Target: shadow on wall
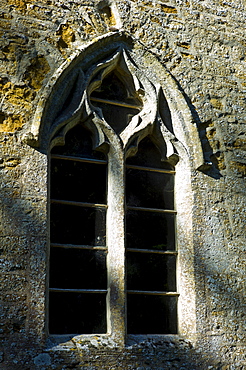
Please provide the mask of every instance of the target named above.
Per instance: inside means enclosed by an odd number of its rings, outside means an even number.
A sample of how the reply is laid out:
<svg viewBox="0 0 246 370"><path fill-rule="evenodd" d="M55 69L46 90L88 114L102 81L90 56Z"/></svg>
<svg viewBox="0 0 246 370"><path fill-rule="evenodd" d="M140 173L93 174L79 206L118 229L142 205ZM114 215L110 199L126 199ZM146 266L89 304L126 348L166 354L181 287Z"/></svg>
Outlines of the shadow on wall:
<svg viewBox="0 0 246 370"><path fill-rule="evenodd" d="M172 77L175 81L179 89L182 93L188 106L189 106L193 118L196 123L199 136L203 150L205 163L209 164L207 168L204 172L209 176L215 179L218 179L222 177L220 170L219 162L217 157L220 152L218 151L214 152L207 137L207 130L211 122L202 122L195 108L190 99L185 92L177 79L171 74ZM216 130L210 130L213 132Z"/></svg>
<svg viewBox="0 0 246 370"><path fill-rule="evenodd" d="M39 177L43 175L34 170L30 171L23 166L21 161L16 166L1 168L0 221L1 225L0 232L1 288L2 292L1 304L3 312L3 317L1 321L1 337L3 354L0 358L0 369L25 369L24 364L29 364L36 349L41 350L44 346L45 340L43 331L44 315L46 265L47 231L46 215L47 201L41 191L37 190L40 186ZM29 153L30 168L35 167L34 153ZM18 151L19 157L23 151L20 147ZM34 190L36 197L32 196ZM22 161L26 161L24 155Z"/></svg>
<svg viewBox="0 0 246 370"><path fill-rule="evenodd" d="M242 318L245 312L242 302L242 298L237 290L236 285L231 284L229 280L219 278L217 271L213 270L198 251L195 257L195 266L197 281L207 285L211 289L208 297L204 290L204 286L197 285L197 295L201 294L205 301L197 301L201 305L209 301L217 313L211 320L211 333L204 332L204 328L200 328L202 346L194 347L190 341L174 335L164 336L129 336L127 345L124 350L117 348L109 340L105 342L96 337L88 343L75 338L58 346L51 342L45 344L44 322L46 270L47 258L47 202L44 196L34 198L27 190L22 194L16 169L2 170L2 181L3 185L0 199L2 232L0 236L1 240L1 247L3 304L4 316L2 331L3 346L0 362L4 370L47 370L86 369L90 370L99 369L146 369L150 370L179 369L195 370L212 368L218 370L232 362L229 351L227 364L220 360L223 351L227 352L225 341L222 348L215 344L215 348L222 352L215 353L209 339L213 337L222 341L226 334L240 331L233 319L233 315ZM225 327L228 317L231 318L231 327ZM8 176L8 171L16 171L16 176ZM33 181L38 177L38 173L32 173ZM228 347L233 343L228 339ZM205 321L210 319L205 317Z"/></svg>

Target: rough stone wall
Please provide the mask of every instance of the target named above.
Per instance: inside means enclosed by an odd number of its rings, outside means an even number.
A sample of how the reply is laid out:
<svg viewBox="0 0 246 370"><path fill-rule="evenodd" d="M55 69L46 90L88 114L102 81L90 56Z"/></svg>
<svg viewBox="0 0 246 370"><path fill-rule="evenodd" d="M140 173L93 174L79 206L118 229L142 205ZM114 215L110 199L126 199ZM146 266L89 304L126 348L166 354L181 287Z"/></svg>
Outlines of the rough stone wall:
<svg viewBox="0 0 246 370"><path fill-rule="evenodd" d="M223 1L219 0L128 1L122 0L113 2L72 0L2 0L0 6L0 168L1 172L0 215L1 307L1 333L0 368L4 370L63 369L197 369L246 369L245 322L245 263L246 205L245 188L246 166L246 97L246 49L245 36L246 0ZM198 128L206 160L213 163L211 168L204 172L194 171L191 178L194 197L193 208L193 233L196 307L196 338L173 336L163 338L141 337L135 342L132 338L125 349L115 347L115 344L95 338L88 343L74 338L65 345L59 345L46 340L44 327L47 232L47 157L22 142L23 135L29 131L40 94L55 71L78 49L101 36L117 29L124 29L159 59L176 80L192 112Z"/></svg>

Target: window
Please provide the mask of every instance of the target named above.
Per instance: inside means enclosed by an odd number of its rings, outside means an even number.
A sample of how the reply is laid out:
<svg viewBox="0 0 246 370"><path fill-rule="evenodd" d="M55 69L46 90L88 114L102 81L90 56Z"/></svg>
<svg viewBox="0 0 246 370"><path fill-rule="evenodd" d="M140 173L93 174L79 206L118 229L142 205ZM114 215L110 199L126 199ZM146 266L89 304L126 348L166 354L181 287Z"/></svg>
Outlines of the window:
<svg viewBox="0 0 246 370"><path fill-rule="evenodd" d="M62 334L71 333L102 333L106 331L106 297L107 289L106 256L107 251L106 242L106 190L107 162L105 156L92 150L91 133L79 124L67 134L65 147L55 147L51 154L51 204L50 208L51 228L50 261L50 296L49 300L50 312L50 333Z"/></svg>
<svg viewBox="0 0 246 370"><path fill-rule="evenodd" d="M174 188L174 169L167 163L161 162L159 152L150 139L146 138L140 143L137 154L133 157L128 158L126 165L126 259L127 281L127 314L128 332L136 334L148 334L177 333L177 317L176 268L175 231Z"/></svg>
<svg viewBox="0 0 246 370"><path fill-rule="evenodd" d="M168 161L162 160L166 149L157 130L140 128L144 117L139 114L144 111L145 91L140 85L137 91L129 70L123 72L119 64L109 71L97 72L88 90L91 108L94 114L79 122L66 133L64 146L54 146L50 155L50 273L49 296L49 330L51 334L96 334L116 332L120 335L124 335L125 327L128 334L154 334L177 333L177 313L176 262L177 255L175 239L174 179L175 169ZM95 145L98 134L94 129L94 125L99 119L105 138L104 145ZM129 132L137 127L137 134L130 137Z"/></svg>
<svg viewBox="0 0 246 370"><path fill-rule="evenodd" d="M206 171L210 165L204 161L204 155L195 121L189 106L176 81L157 59L127 33L121 31L102 36L76 53L59 67L40 96L30 130L21 140L40 152L43 170L46 171L46 159L49 158L49 197L50 201L49 228L51 244L48 264L50 268L49 289L50 298L45 301L45 320L42 324L51 334L69 333L74 334L102 333L119 346L125 346L126 333L169 333L179 332L183 336L193 336L196 332L196 276L194 266L195 248L193 234L193 206L196 201L193 196L193 175L196 170ZM175 177L175 198L173 191ZM178 278L175 282L176 268Z"/></svg>

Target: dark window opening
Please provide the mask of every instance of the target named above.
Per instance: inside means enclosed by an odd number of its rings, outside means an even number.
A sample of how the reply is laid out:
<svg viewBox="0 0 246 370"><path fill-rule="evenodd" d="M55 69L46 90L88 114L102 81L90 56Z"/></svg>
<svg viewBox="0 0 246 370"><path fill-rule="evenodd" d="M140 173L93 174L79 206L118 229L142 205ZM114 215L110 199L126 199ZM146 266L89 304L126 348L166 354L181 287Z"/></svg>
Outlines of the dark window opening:
<svg viewBox="0 0 246 370"><path fill-rule="evenodd" d="M73 334L106 333L106 304L107 284L106 261L106 210L107 166L106 157L101 153L93 150L91 133L81 125L78 125L67 133L65 146L52 148L50 163L50 192L51 196L50 203L50 237L51 241L50 250L49 330L51 334Z"/></svg>
<svg viewBox="0 0 246 370"><path fill-rule="evenodd" d="M93 333L98 334L106 332L106 293L96 294L98 293L74 292L70 291L62 292L51 291L49 299L50 309L50 334L89 334Z"/></svg>
<svg viewBox="0 0 246 370"><path fill-rule="evenodd" d="M51 334L96 334L107 333L106 310L110 310L110 300L107 296L107 264L119 262L107 259L107 241L106 236L107 224L107 191L108 173L107 158L103 153L93 149L93 134L80 123L66 134L64 146L57 146L52 149L50 158L50 246L49 299L49 330ZM126 260L127 294L126 298L127 316L127 333L132 334L177 334L177 303L178 295L176 285L176 262L177 256L175 234L176 215L174 196L174 179L175 171L172 165L162 160L160 152L154 143L152 137L148 136L139 143L137 154L127 159L125 165L125 235ZM100 87L92 92L90 98L92 105L101 109L104 117L118 135L128 124L132 116L138 114L142 108L142 103L137 95L129 91L117 72L114 71L103 79Z"/></svg>
<svg viewBox="0 0 246 370"><path fill-rule="evenodd" d="M84 159L104 160L105 162L106 158L105 155L101 152L93 149L93 144L92 135L82 124L78 124L66 134L66 139L65 137L66 144L63 146L57 146L52 149L51 154L62 155L70 157L80 157Z"/></svg>
<svg viewBox="0 0 246 370"><path fill-rule="evenodd" d="M132 334L172 334L177 333L177 318L176 267L175 232L174 187L174 168L166 162L161 161L160 153L148 136L140 143L137 154L126 161L126 259L127 281L127 333Z"/></svg>
<svg viewBox="0 0 246 370"><path fill-rule="evenodd" d="M130 334L173 334L177 333L177 297L173 296L154 295L136 294L128 294L127 300L128 312L127 320L128 332Z"/></svg>
<svg viewBox="0 0 246 370"><path fill-rule="evenodd" d="M105 121L110 124L117 134L121 132L127 125L130 121L132 117L139 113L142 108L142 103L138 97L132 95L127 89L125 85L117 75L114 71L113 71L103 79L102 83L98 89L94 90L90 97L91 102L95 107L99 107L102 111Z"/></svg>

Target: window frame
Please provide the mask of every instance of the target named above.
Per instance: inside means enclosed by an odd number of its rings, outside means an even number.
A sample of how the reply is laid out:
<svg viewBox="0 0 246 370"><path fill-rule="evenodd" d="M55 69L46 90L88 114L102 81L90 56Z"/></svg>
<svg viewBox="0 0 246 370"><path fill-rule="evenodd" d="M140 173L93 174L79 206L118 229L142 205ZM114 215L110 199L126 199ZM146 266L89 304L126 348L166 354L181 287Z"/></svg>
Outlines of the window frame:
<svg viewBox="0 0 246 370"><path fill-rule="evenodd" d="M39 290L38 294L33 294L33 302L39 300L39 307L43 307L43 315L34 315L31 321L45 340L49 337L48 326L48 302L47 295L49 275L48 267L49 263L49 207L47 203L49 199L49 184L49 152L53 146L64 144L65 133L82 119L83 123L92 113L89 102L90 84L96 72L108 67L112 69L121 61L118 55L122 56L123 63L130 67L131 71L135 76L135 81L139 80L148 92L147 106L158 106L162 122L161 129L161 135L166 143L168 150L167 157L172 163L178 153L180 159L176 166L176 184L175 188L177 219L177 247L179 251L177 263L177 279L179 296L178 315L178 335L195 341L197 334L197 297L204 284L194 264L196 257L196 249L199 245L199 221L197 221L197 196L200 190L196 182L198 177L203 175L198 172L208 170L211 164L205 160L200 138L193 112L190 107L178 83L162 63L137 40L132 38L126 31L108 33L99 37L78 50L56 69L37 99L36 110L30 126L24 133L21 141L32 148L34 166L43 174L45 201L42 214L47 214L47 221L44 225L44 242L37 242L36 248L39 252L42 247L44 268L45 273L38 277L44 288ZM102 132L100 119L94 115L93 119L98 135L95 147L104 145L104 139L103 134L110 135L109 127ZM124 347L126 343L126 337L121 336L114 339L111 335L107 342L109 346L113 343L117 346ZM151 131L153 123L157 116L156 112L145 121L145 128ZM72 338L66 335L58 338L50 337L55 346ZM127 142L136 131L132 130L122 137L125 146ZM36 292L36 280L32 279L33 291ZM112 139L113 144L121 146L116 139ZM88 336L84 335L77 340L86 340ZM104 339L108 334L99 336ZM33 304L34 312L38 308ZM38 189L37 196L41 196ZM140 137L142 132L138 131ZM90 342L91 336L87 340Z"/></svg>
<svg viewBox="0 0 246 370"><path fill-rule="evenodd" d="M106 243L107 255L107 277L108 285L106 297L107 327L107 333L98 335L108 335L114 338L117 343L125 343L127 332L127 294L156 295L179 297L178 291L173 292L153 291L127 290L126 285L126 253L134 250L126 248L125 237L125 216L128 209L136 209L126 205L126 189L125 185L126 173L127 168L138 169L154 172L160 172L175 175L175 170L169 170L126 164L125 150L122 146L118 135L112 130L110 137L110 141L109 150L107 154L107 203L106 207L107 211L106 216L106 235L107 239ZM84 162L98 163L98 160L82 159L75 157L65 158L65 156L54 154L50 154L50 158L58 158L66 160L76 160ZM158 252L164 255L173 255L177 258L178 252L176 246L174 251ZM175 209L171 210L161 210L157 209L158 212L168 213L176 215L177 213ZM147 251L145 249L143 253L153 253L153 251ZM51 288L49 291L59 291ZM86 336L91 334L80 334ZM70 333L72 336L77 334ZM105 99L104 102L109 103ZM118 105L118 102L113 104ZM166 336L166 333L161 334ZM100 161L105 163L106 161Z"/></svg>

